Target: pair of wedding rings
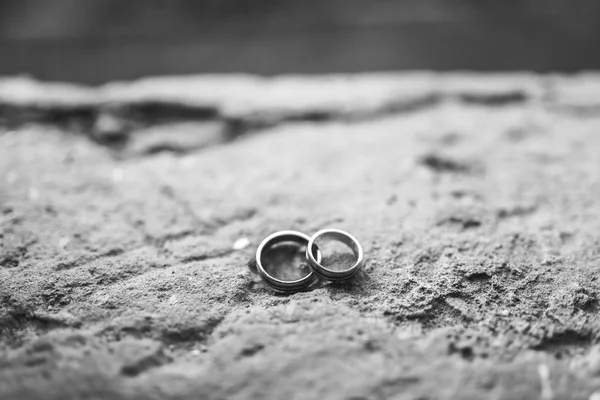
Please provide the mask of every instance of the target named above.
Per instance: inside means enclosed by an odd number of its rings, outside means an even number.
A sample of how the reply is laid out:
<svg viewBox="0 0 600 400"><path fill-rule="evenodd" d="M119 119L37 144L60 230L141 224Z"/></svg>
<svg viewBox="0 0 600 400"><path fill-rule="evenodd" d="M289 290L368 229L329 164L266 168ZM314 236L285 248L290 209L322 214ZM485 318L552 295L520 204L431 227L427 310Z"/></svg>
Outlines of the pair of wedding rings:
<svg viewBox="0 0 600 400"><path fill-rule="evenodd" d="M292 292L306 290L319 279L335 282L344 281L353 277L363 264L363 250L356 238L344 231L337 229L325 229L316 233L311 237L303 233L289 230L276 232L263 240L256 251L256 270L264 282L274 290L284 292ZM306 246L305 256L310 268L308 274L299 279L289 280L280 279L267 271L264 264L264 257L267 251L283 243L292 243L299 246ZM318 245L323 241L341 241L353 251L356 261L347 268L333 270L322 265L322 255Z"/></svg>

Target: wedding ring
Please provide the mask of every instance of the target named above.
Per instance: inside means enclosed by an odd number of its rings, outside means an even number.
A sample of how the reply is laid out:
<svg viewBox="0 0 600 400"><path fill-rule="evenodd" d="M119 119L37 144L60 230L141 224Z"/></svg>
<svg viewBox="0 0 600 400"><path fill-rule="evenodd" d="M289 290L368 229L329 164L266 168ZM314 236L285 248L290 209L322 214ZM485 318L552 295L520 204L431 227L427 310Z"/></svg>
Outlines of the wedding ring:
<svg viewBox="0 0 600 400"><path fill-rule="evenodd" d="M279 244L287 242L292 242L302 246L306 246L310 240L309 236L300 232L287 230L289 231L280 231L270 235L261 242L256 252L256 270L266 284L277 291L286 292L292 292L304 290L317 280L317 276L312 270L305 276L296 280L285 280L277 278L265 270L263 258L266 252ZM317 246L313 246L313 250L311 253L312 258L321 262L321 254Z"/></svg>
<svg viewBox="0 0 600 400"><path fill-rule="evenodd" d="M363 261L363 250L357 239L345 231L336 229L325 229L314 234L309 240L306 252L306 256L310 263L315 273L325 280L334 281L344 281L354 276L358 271L362 265ZM335 240L345 244L353 251L356 261L349 268L342 270L334 270L324 267L319 259L314 256L316 250L317 252L319 244L325 240Z"/></svg>

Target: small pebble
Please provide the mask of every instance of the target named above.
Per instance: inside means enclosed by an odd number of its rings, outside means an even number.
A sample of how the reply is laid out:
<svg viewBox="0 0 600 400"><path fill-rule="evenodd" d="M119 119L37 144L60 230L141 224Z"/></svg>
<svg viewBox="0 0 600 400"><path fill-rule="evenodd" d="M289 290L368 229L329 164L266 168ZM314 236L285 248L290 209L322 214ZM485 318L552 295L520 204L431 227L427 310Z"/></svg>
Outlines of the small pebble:
<svg viewBox="0 0 600 400"><path fill-rule="evenodd" d="M236 240L233 245L233 249L236 250L241 250L247 247L250 243L249 239L245 237L243 237Z"/></svg>
<svg viewBox="0 0 600 400"><path fill-rule="evenodd" d="M110 299L110 294L104 294L98 296L95 302L96 304L101 305L108 303Z"/></svg>
<svg viewBox="0 0 600 400"><path fill-rule="evenodd" d="M59 240L58 245L61 249L65 249L68 244L69 244L70 240L68 237L64 237Z"/></svg>
<svg viewBox="0 0 600 400"><path fill-rule="evenodd" d="M196 349L195 348L192 352L192 355L195 356L199 356L201 354L200 350Z"/></svg>

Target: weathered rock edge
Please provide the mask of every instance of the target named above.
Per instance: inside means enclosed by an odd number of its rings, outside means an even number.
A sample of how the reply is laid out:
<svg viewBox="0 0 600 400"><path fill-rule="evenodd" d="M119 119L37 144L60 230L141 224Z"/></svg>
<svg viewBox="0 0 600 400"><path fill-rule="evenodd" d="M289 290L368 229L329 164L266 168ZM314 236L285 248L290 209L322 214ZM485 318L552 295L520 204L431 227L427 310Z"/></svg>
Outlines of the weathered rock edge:
<svg viewBox="0 0 600 400"><path fill-rule="evenodd" d="M586 113L600 112L600 74L584 73L577 75L538 75L525 73L491 74L411 72L407 73L369 73L353 75L297 76L262 77L249 75L204 75L181 77L154 77L131 82L116 82L97 87L88 87L74 84L41 82L25 77L7 77L0 80L0 121L9 126L30 122L49 122L81 126L96 141L126 153L152 153L162 150L186 151L228 141L244 133L288 121L358 120L393 113L421 110L448 101L493 106L530 102L540 103L547 107ZM190 121L211 123L200 130L205 138L183 139L178 142L131 144L131 133L148 132L149 127Z"/></svg>

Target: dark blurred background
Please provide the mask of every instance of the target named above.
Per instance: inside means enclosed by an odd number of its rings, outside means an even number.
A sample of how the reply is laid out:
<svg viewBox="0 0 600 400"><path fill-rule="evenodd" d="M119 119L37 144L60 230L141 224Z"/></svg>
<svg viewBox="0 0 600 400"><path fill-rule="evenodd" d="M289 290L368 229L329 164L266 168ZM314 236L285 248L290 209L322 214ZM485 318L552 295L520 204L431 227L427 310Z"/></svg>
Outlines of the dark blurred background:
<svg viewBox="0 0 600 400"><path fill-rule="evenodd" d="M505 71L513 70L554 71L568 72L600 68L600 0L279 0L0 0L0 75L25 73L41 79L71 81L95 84L117 79L130 79L149 75L242 72L262 74L350 72L411 69Z"/></svg>

